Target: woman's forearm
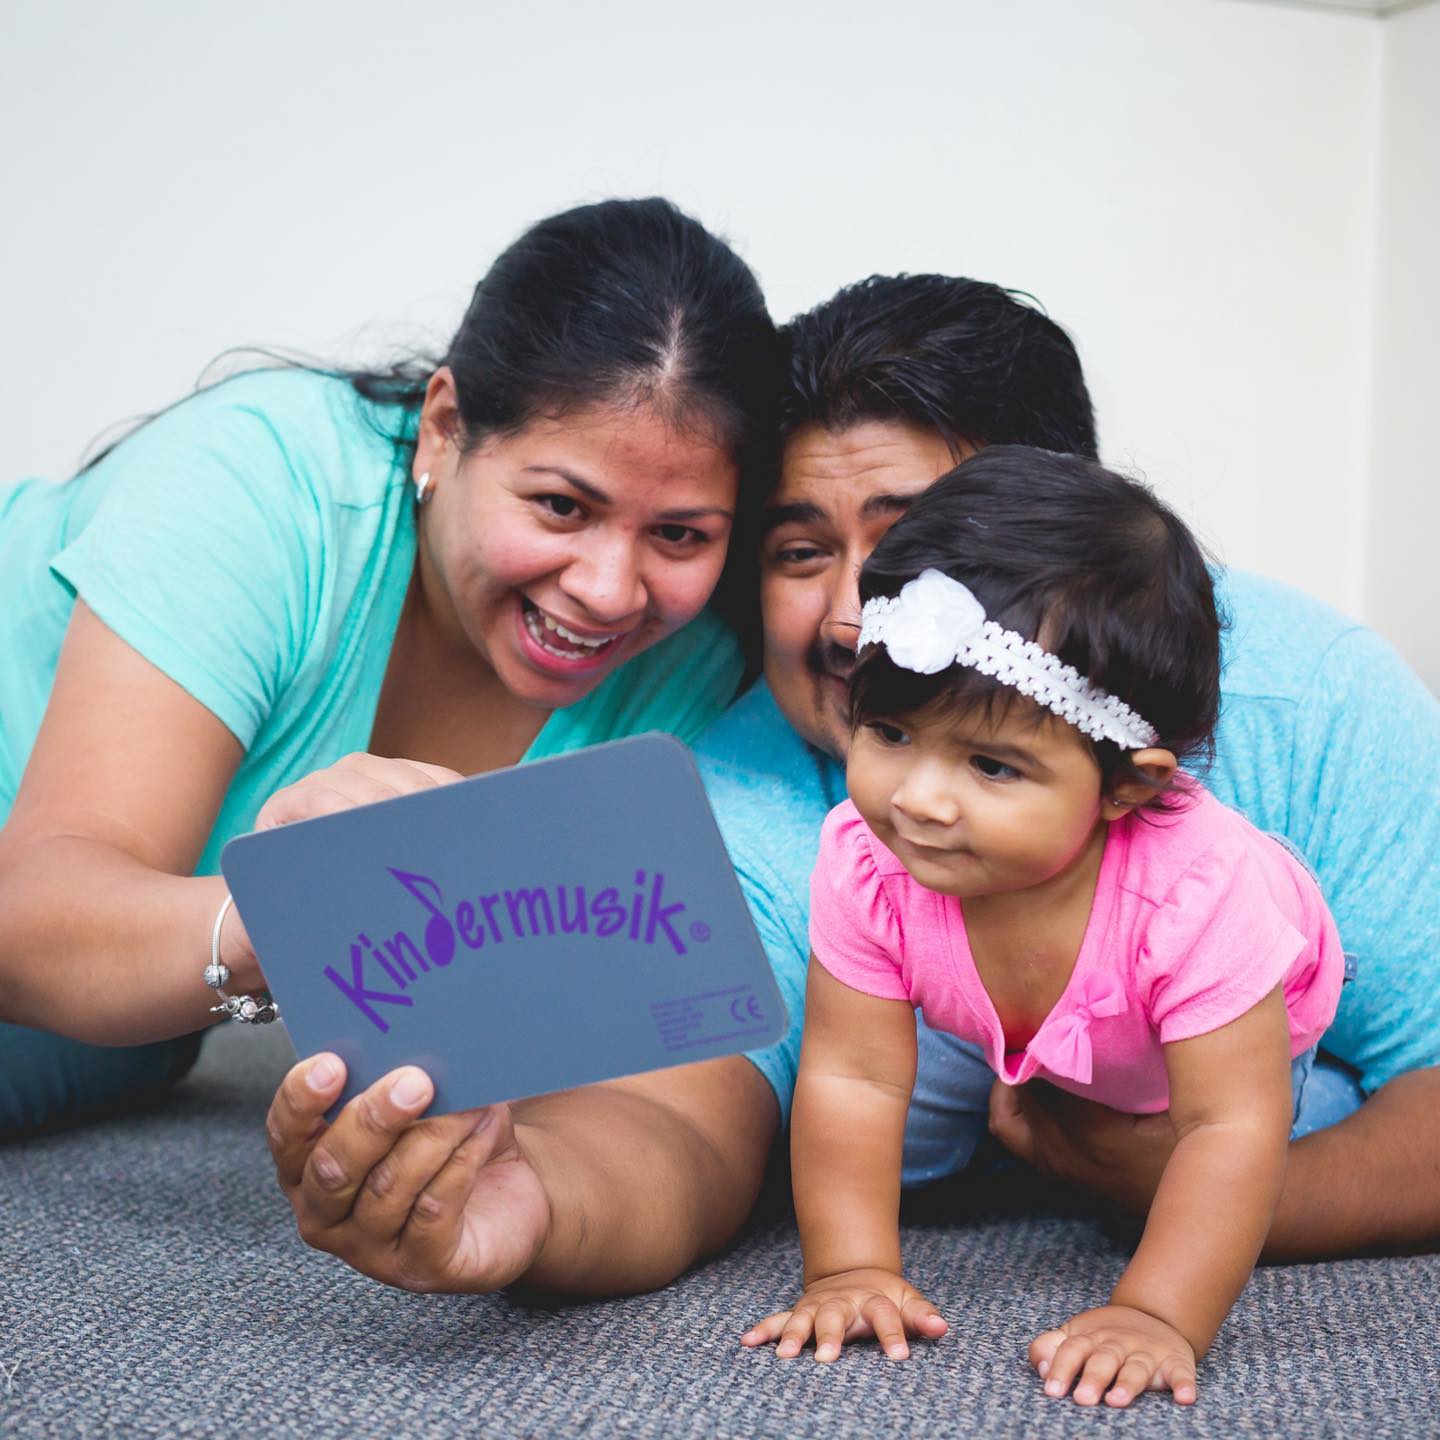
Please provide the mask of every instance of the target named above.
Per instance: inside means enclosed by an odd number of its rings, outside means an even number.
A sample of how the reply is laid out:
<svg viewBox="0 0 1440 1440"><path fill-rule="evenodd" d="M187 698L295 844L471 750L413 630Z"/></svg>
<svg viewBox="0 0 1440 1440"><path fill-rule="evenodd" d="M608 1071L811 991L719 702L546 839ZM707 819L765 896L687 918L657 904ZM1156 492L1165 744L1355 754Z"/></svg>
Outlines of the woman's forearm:
<svg viewBox="0 0 1440 1440"><path fill-rule="evenodd" d="M538 1257L518 1282L528 1287L576 1295L613 1295L649 1290L664 1285L733 1238L755 1203L780 1115L772 1090L753 1064L739 1056L519 1102L512 1107L519 1146L541 1180L550 1205L551 1221Z"/></svg>
<svg viewBox="0 0 1440 1440"><path fill-rule="evenodd" d="M227 888L222 877L181 877L157 871L110 845L86 837L63 835L23 839L0 832L0 1020L57 1032L93 1044L141 1044L191 1032L210 1023L214 994L202 983L214 919ZM224 954L235 970L230 990L257 989L262 980L254 963L240 963L232 946Z"/></svg>

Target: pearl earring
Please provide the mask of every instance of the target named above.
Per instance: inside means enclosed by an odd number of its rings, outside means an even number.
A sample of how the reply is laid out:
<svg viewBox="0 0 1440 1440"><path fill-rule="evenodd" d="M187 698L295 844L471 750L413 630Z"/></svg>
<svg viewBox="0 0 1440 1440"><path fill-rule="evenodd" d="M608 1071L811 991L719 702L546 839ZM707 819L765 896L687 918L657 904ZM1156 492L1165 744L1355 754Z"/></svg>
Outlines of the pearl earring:
<svg viewBox="0 0 1440 1440"><path fill-rule="evenodd" d="M427 490L431 482L431 473L427 470L415 481L416 501L417 505L423 505L426 500Z"/></svg>

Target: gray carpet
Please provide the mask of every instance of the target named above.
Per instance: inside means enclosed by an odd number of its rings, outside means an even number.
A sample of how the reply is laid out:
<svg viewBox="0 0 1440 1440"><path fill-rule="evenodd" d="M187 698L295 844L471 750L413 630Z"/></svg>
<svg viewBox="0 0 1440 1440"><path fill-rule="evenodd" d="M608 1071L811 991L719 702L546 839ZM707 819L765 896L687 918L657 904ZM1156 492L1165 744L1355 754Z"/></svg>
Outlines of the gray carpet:
<svg viewBox="0 0 1440 1440"><path fill-rule="evenodd" d="M738 1349L737 1333L783 1294L798 1271L798 1245L788 1219L765 1221L722 1257L654 1296L546 1310L525 1308L506 1297L415 1297L374 1285L299 1242L269 1169L260 1120L289 1050L276 1033L218 1032L176 1098L157 1112L0 1149L0 1435L448 1437L617 1436L662 1440L714 1437L979 1436L1440 1436L1436 1348L1440 1257L1270 1269L1257 1275L1201 1372L1201 1403L1188 1412L1153 1394L1127 1412L1089 1411L1044 1397L1023 1360L1023 1345L1043 1325L1101 1299L1127 1253L1094 1219L1053 1209L955 1217L955 1196L926 1202L946 1220L909 1223L905 1239L914 1274L952 1320L951 1336L899 1366L860 1348L829 1368Z"/></svg>

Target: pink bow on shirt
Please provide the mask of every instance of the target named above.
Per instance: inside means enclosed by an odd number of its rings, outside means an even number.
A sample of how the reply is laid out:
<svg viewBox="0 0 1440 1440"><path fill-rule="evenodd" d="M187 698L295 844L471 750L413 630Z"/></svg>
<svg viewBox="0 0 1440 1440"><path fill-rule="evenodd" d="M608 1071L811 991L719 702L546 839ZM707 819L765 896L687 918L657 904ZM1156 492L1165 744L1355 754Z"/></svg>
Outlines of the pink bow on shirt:
<svg viewBox="0 0 1440 1440"><path fill-rule="evenodd" d="M1101 971L1086 977L1066 1012L1046 1024L1030 1043L1029 1054L1053 1074L1087 1085L1091 1083L1093 1072L1093 1049L1089 1029L1094 1019L1116 1016L1127 1008L1124 989L1114 975Z"/></svg>

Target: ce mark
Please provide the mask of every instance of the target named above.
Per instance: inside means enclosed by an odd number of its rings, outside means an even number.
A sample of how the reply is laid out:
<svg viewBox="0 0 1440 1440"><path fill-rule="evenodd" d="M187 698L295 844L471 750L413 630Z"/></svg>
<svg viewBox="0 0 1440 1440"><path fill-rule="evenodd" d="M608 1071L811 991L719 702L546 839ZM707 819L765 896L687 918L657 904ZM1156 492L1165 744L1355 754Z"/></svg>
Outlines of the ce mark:
<svg viewBox="0 0 1440 1440"><path fill-rule="evenodd" d="M764 1015L756 996L751 994L746 996L737 997L730 1005L730 1014L737 1023L760 1022L764 1021Z"/></svg>

